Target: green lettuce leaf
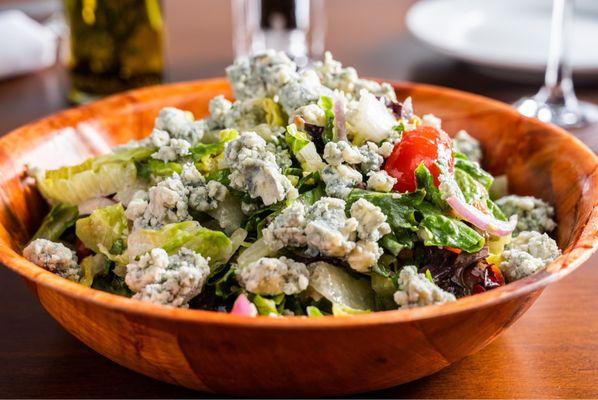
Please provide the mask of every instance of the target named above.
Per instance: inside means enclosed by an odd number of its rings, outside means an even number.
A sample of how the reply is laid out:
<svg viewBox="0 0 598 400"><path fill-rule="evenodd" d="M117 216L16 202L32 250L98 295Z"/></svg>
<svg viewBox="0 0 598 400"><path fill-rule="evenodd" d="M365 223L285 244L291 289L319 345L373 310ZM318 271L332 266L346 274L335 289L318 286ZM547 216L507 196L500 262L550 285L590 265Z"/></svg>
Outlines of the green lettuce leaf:
<svg viewBox="0 0 598 400"><path fill-rule="evenodd" d="M84 218L79 219L76 223L76 234L86 247L97 253L101 253L111 260L120 263L127 263L126 255L123 254L126 247L128 232L128 222L122 204L118 203L114 205L97 209L89 216Z"/></svg>
<svg viewBox="0 0 598 400"><path fill-rule="evenodd" d="M455 168L463 171L467 173L486 188L486 190L489 190L495 178L490 174L482 169L479 163L470 160L464 155L460 153L455 153Z"/></svg>
<svg viewBox="0 0 598 400"><path fill-rule="evenodd" d="M446 246L458 248L471 253L478 251L484 246L484 238L476 231L460 220L444 215L441 209L424 200L426 196L426 191L422 189L409 193L402 194L394 193L382 193L358 189L354 189L347 198L347 209L360 198L364 198L380 208L384 213L395 237L389 237L382 242L382 246L401 251L396 243L410 245L409 239L411 232L417 232L424 245L442 247Z"/></svg>
<svg viewBox="0 0 598 400"><path fill-rule="evenodd" d="M226 143L235 139L239 136L238 131L234 129L226 129L219 132L219 138L217 142L208 144L204 143L198 143L190 148L190 152L198 170L204 173L209 173L218 170L218 161L223 157L223 153Z"/></svg>
<svg viewBox="0 0 598 400"><path fill-rule="evenodd" d="M302 131L298 131L295 124L287 125L285 136L285 140L289 147L293 155L297 156L300 150L307 146L311 141L309 137L306 133Z"/></svg>
<svg viewBox="0 0 598 400"><path fill-rule="evenodd" d="M129 235L128 242L128 255L132 259L149 251L154 248L159 247L163 248L167 253L172 254L176 253L181 247L185 247L194 251L205 257L210 257L210 265L213 266L230 257L232 242L223 232L211 230L200 226L196 221L185 221L183 222L169 224L157 230L149 229L136 229Z"/></svg>
<svg viewBox="0 0 598 400"><path fill-rule="evenodd" d="M33 240L41 238L56 242L67 229L74 225L78 217L78 210L76 206L71 206L59 203L51 207L51 209L42 222L40 226L34 235L31 240Z"/></svg>
<svg viewBox="0 0 598 400"><path fill-rule="evenodd" d="M326 121L323 134L323 139L325 143L332 141L334 141L335 137L334 130L335 122L334 103L333 99L327 96L321 96L320 101L320 106L324 109Z"/></svg>
<svg viewBox="0 0 598 400"><path fill-rule="evenodd" d="M80 283L88 287L91 287L93 283L96 276L105 276L109 273L110 269L110 263L108 259L102 254L97 254L88 256L83 259L80 264L82 272L82 276L79 282Z"/></svg>
<svg viewBox="0 0 598 400"><path fill-rule="evenodd" d="M155 176L166 177L172 176L174 173L181 174L182 170L182 165L178 163L174 162L166 162L151 158L143 162L136 163L137 173L139 177L146 180L150 178Z"/></svg>
<svg viewBox="0 0 598 400"><path fill-rule="evenodd" d="M415 174L418 188L424 189L426 193L425 199L433 204L443 210L447 210L449 207L447 203L442 199L442 195L439 190L434 181L434 177L423 162L415 169Z"/></svg>
<svg viewBox="0 0 598 400"><path fill-rule="evenodd" d="M44 197L51 203L64 203L68 205L76 205L88 199L112 194L128 185L133 185L138 177L135 163L148 158L156 149L145 147L138 147L128 150L91 158L78 165L45 171L35 171L33 175L37 181L38 188Z"/></svg>
<svg viewBox="0 0 598 400"><path fill-rule="evenodd" d="M306 308L306 312L308 317L320 317L324 316L324 315L317 306L307 306Z"/></svg>
<svg viewBox="0 0 598 400"><path fill-rule="evenodd" d="M262 101L262 107L265 113L265 118L268 125L273 126L284 127L287 118L280 105L270 98L264 98Z"/></svg>

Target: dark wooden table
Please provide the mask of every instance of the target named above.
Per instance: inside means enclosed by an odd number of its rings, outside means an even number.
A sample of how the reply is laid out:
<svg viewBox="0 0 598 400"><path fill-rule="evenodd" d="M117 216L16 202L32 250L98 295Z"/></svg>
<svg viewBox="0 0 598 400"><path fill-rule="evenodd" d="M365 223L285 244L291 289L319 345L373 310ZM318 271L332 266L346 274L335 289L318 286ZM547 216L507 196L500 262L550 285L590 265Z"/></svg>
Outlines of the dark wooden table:
<svg viewBox="0 0 598 400"><path fill-rule="evenodd" d="M510 329L486 348L432 376L399 387L365 395L369 397L462 398L598 397L598 302L596 298L598 283L598 257L594 257L573 274L548 288L533 307ZM0 397L100 398L105 397L203 397L207 395L158 382L122 368L90 350L62 329L38 304L19 277L0 266ZM468 67L427 50L409 37L404 28L403 15L411 1L377 0L327 0L328 28L327 46L342 62L357 66L364 75L437 84L474 92L508 102L538 90L534 84L516 84L483 75ZM171 0L165 2L168 29L167 80L174 81L221 75L232 56L228 2L221 0ZM65 100L68 80L62 68L56 67L33 75L0 82L0 133L4 134L22 124L67 107ZM593 149L598 151L598 126L574 132ZM598 88L590 83L577 87L580 97L598 103Z"/></svg>

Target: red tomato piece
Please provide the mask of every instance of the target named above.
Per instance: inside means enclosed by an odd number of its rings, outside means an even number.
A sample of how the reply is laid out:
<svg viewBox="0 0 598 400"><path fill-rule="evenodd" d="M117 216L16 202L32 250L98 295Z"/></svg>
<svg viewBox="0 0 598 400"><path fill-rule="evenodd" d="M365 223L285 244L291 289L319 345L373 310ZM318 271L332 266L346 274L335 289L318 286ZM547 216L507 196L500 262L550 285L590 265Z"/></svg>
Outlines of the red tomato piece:
<svg viewBox="0 0 598 400"><path fill-rule="evenodd" d="M415 130L404 132L402 140L396 144L391 154L386 161L384 168L388 174L396 178L397 182L393 189L400 192L411 192L416 190L416 182L415 171L418 166L423 162L433 175L435 183L438 187L439 183L438 177L440 173L440 169L435 162L440 159L448 160L449 171L452 171L454 166L454 159L450 137L443 131L430 126L421 126Z"/></svg>

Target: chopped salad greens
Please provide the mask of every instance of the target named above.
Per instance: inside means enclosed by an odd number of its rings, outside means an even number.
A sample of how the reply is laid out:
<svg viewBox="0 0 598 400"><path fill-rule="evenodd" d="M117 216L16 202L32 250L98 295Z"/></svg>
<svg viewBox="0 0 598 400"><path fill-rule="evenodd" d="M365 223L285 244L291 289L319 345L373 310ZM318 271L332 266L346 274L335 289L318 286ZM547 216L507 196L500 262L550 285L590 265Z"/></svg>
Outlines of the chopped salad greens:
<svg viewBox="0 0 598 400"><path fill-rule="evenodd" d="M442 129L442 120L432 115L416 116L410 97L399 102L391 85L359 78L354 68L343 66L329 54L310 69L300 70L285 54L271 51L237 61L226 70L237 100L217 96L209 102L209 115L197 121L191 113L171 107L160 110L150 136L115 148L113 152L54 170L33 169L38 189L52 207L22 255L42 268L88 287L164 306L198 308L248 316L348 316L369 312L440 304L492 289L537 272L561 254L550 234L556 227L553 207L538 198L505 194L505 177L495 178L481 167L483 152L478 141L462 130L452 138Z"/></svg>

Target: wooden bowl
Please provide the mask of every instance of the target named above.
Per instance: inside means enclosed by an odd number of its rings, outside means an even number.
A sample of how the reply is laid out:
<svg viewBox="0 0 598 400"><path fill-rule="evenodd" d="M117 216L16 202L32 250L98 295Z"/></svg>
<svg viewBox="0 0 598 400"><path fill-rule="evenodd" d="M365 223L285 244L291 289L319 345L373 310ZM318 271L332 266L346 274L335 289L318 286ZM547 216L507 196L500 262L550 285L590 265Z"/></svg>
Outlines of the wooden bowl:
<svg viewBox="0 0 598 400"><path fill-rule="evenodd" d="M432 112L441 118L449 134L464 128L483 143L485 167L494 174L507 174L512 192L538 196L556 205L558 224L557 240L565 252L543 272L492 291L464 298L446 305L341 318L248 318L206 311L174 309L148 304L90 289L61 278L30 263L20 255L20 249L36 228L48 208L24 172L27 164L49 168L80 162L89 156L105 152L111 146L148 135L160 107L171 105L190 110L198 117L206 114L208 100L218 94L230 95L229 85L222 79L211 80L147 88L115 96L84 107L66 111L23 127L0 139L0 262L24 277L46 310L70 332L87 345L119 364L157 379L199 390L227 394L261 396L280 395L309 396L340 395L386 388L429 375L484 347L525 312L549 283L556 281L576 268L594 252L597 241L598 162L596 156L580 142L559 128L523 117L506 105L478 96L444 88L406 83L395 84L400 99L412 95L418 114Z"/></svg>

